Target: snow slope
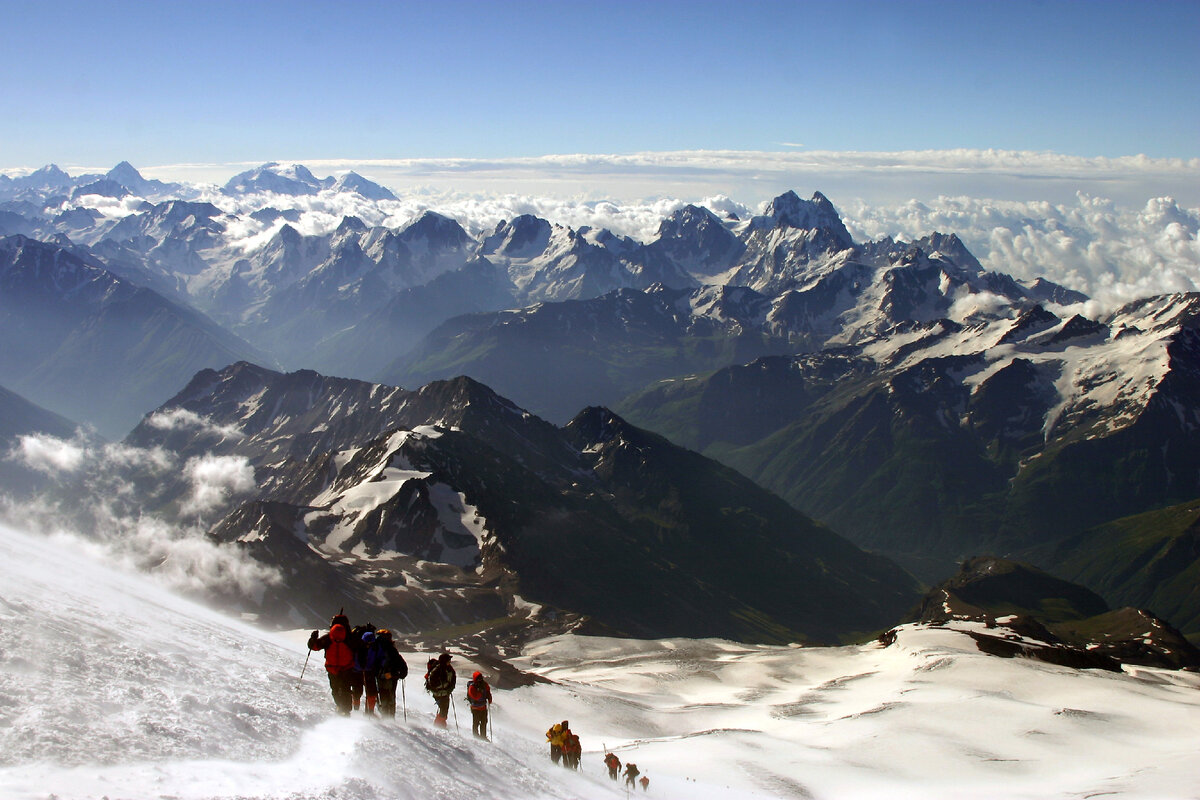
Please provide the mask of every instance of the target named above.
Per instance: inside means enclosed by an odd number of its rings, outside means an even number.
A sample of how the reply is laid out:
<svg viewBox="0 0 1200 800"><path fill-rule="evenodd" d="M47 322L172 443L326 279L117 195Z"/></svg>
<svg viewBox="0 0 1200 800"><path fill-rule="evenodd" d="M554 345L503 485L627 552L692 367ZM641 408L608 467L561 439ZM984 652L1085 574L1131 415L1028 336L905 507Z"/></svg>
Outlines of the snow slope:
<svg viewBox="0 0 1200 800"><path fill-rule="evenodd" d="M612 786L553 769L539 746L520 738L493 746L431 727L426 720L431 703L420 689L419 672L407 680L409 720L377 725L359 718L334 718L320 661L315 654L301 683L297 683L307 650L299 639L268 634L174 596L145 577L122 573L91 559L78 541L38 539L0 526L0 648L0 798L108 798L112 800L231 798L528 798L557 797L565 779L570 797L613 797ZM414 671L424 658L405 654Z"/></svg>
<svg viewBox="0 0 1200 800"><path fill-rule="evenodd" d="M646 796L665 798L1074 798L1200 798L1200 675L1140 669L1123 674L1084 672L979 654L969 638L951 629L906 626L895 644L837 648L763 647L713 640L636 641L567 636L534 642L515 664L551 681L518 688L497 686L492 745L429 726L431 704L415 674L407 681L408 720L381 722L336 718L316 656L300 683L306 633L271 635L177 597L144 576L120 572L93 558L79 541L35 537L0 528L0 798L24 799L259 798L601 798L625 795L602 774L602 745L637 763L651 780ZM584 743L583 770L570 774L547 760L541 732L560 719L569 719ZM459 697L456 718L465 731L469 716ZM404 653L418 675L425 654ZM456 661L461 676L475 667L461 654Z"/></svg>

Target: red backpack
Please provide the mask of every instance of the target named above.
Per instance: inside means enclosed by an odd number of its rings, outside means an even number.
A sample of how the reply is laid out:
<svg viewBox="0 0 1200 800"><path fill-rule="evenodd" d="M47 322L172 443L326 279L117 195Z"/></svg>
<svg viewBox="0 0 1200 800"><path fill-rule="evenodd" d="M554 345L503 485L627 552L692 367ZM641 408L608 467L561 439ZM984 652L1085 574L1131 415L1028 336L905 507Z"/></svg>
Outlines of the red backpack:
<svg viewBox="0 0 1200 800"><path fill-rule="evenodd" d="M346 628L339 623L332 626L329 633L330 641L326 650L325 665L328 672L333 673L340 673L353 667L354 661L354 655L352 650L346 642Z"/></svg>

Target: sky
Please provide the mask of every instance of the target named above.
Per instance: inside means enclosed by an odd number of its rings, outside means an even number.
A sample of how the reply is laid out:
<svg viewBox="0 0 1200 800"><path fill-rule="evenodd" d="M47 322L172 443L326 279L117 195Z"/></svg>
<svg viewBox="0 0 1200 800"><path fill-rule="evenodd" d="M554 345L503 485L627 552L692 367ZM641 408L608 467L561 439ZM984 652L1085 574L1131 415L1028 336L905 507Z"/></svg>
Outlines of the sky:
<svg viewBox="0 0 1200 800"><path fill-rule="evenodd" d="M797 161L831 174L834 193L888 202L949 192L967 184L960 163L942 167L943 155L966 152L991 165L998 153L1037 155L1036 169L985 170L975 195L1063 200L1079 187L1136 203L1163 193L1200 206L1200 150L1200 2L1152 2L948 2L944 0L816 2L514 2L197 2L1 2L6 53L0 73L0 166L9 170L56 163L74 173L130 160L148 176L221 182L247 166L273 160L352 165L394 187L437 185L643 197L722 192L753 203L789 187ZM1059 172L1064 159L1111 177L1112 163L1145 155L1134 179L1122 171L1114 187ZM885 154L885 167L864 154Z"/></svg>

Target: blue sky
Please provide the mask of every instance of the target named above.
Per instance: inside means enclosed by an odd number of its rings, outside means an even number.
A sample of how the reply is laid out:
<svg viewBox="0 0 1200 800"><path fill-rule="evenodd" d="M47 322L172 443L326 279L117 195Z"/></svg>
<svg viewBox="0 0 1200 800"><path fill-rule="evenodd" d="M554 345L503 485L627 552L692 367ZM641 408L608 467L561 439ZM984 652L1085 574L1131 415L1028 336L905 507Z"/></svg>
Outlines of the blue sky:
<svg viewBox="0 0 1200 800"><path fill-rule="evenodd" d="M560 154L719 150L776 152L989 149L1049 152L1072 156L1194 159L1200 155L1200 2L941 2L502 2L30 2L1 0L5 44L0 76L0 167L33 167L48 163L106 168L125 158L142 168L185 163L234 164L273 160L508 159Z"/></svg>

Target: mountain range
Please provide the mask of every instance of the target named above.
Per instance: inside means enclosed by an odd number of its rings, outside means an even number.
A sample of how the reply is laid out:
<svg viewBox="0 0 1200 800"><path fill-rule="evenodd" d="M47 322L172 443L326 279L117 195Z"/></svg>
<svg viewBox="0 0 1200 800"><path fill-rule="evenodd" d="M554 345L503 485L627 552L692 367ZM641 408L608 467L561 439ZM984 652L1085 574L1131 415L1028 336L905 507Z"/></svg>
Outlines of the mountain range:
<svg viewBox="0 0 1200 800"><path fill-rule="evenodd" d="M391 541L345 531L330 488L352 449L370 446L376 476L440 470L495 449L524 461L531 440L565 458L548 472L502 469L514 492L571 500L591 527L639 530L639 542L657 529L604 480L580 499L563 476L578 470L601 476L599 432L617 425L620 441L649 454L672 441L734 469L861 548L895 560L926 583L934 583L980 552L1011 556L1083 582L1103 595L1152 599L1188 635L1199 635L1200 601L1185 585L1198 559L1186 526L1153 545L1136 539L1124 519L1186 507L1200 495L1197 294L1156 295L1100 314L1071 288L986 270L951 231L915 239L854 242L829 199L786 192L746 220L690 205L671 213L648 242L522 215L479 231L427 209L396 226L394 196L359 176L318 179L302 166L270 163L209 189L148 182L126 163L103 175L72 177L54 167L0 183L0 228L11 289L3 288L5 340L16 342L0 380L46 408L117 435L149 411L177 406L241 428L241 412L186 406L187 391L159 407L198 371L209 380L236 361L318 371L289 373L289 380L355 379L366 394L453 386L485 405L507 404L518 417L540 418L537 436L516 436L508 453L481 431L447 429L441 413L369 426L376 436L408 430L397 451L365 435L298 448L293 473L257 460L264 506L216 530L240 541L251 519L273 520L278 538L318 507L329 507L335 543L370 548ZM300 202L351 194L363 213L314 230ZM807 619L768 616L737 635L831 638ZM455 551L472 525L432 527L401 516L420 536L416 552ZM338 429L348 401L303 418L271 441L309 440L302 429ZM610 625L583 593L563 606ZM556 577L524 566L519 583L547 588ZM636 500L660 508L682 488L668 481L663 491ZM680 510L687 522L668 514L662 532L699 525ZM682 624L696 610L675 606L661 613ZM424 514L449 519L437 499L434 491ZM130 441L158 444L142 422ZM1106 559L1141 554L1118 571ZM745 601L737 587L726 586L731 607ZM258 459L248 438L233 453ZM504 520L502 503L480 518ZM682 454L654 469L672 473ZM764 610L746 601L747 619ZM657 554L648 563L670 574Z"/></svg>

